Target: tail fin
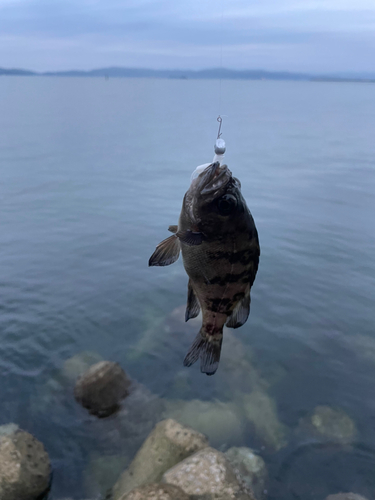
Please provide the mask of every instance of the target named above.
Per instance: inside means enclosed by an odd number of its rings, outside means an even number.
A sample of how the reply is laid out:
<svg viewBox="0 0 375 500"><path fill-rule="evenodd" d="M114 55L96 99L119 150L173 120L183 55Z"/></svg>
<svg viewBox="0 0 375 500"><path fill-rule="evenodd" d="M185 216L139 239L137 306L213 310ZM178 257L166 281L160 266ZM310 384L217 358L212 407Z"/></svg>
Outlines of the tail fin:
<svg viewBox="0 0 375 500"><path fill-rule="evenodd" d="M200 357L200 368L202 373L206 373L208 375L213 375L216 371L219 365L222 342L223 337L222 333L213 335L209 335L202 331L201 329L190 348L184 360L183 364L188 367L195 363Z"/></svg>

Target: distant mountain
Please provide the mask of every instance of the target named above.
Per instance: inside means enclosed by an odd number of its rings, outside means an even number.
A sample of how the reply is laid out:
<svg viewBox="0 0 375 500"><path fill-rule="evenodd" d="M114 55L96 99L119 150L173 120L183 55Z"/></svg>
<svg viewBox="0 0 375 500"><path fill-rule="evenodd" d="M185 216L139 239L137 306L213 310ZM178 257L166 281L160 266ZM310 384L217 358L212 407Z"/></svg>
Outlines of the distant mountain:
<svg viewBox="0 0 375 500"><path fill-rule="evenodd" d="M129 77L185 79L245 79L260 80L264 79L283 80L309 80L311 77L305 74L285 72L272 72L261 70L233 70L216 68L196 71L192 70L157 70L142 68L131 68L111 67L87 71L81 71L77 70L73 71L55 72L42 73L46 76L67 76L96 77Z"/></svg>
<svg viewBox="0 0 375 500"><path fill-rule="evenodd" d="M157 70L142 68L109 67L89 71L77 70L49 72L38 73L31 71L19 69L4 69L0 68L0 75L41 76L80 77L91 77L114 78L124 77L143 78L195 79L217 79L268 80L320 81L360 81L375 82L375 73L344 73L316 75L283 71L279 72L275 72L262 70L235 70L215 68L202 70Z"/></svg>
<svg viewBox="0 0 375 500"><path fill-rule="evenodd" d="M0 68L0 76L3 75L9 75L30 76L38 74L32 71L31 71L20 69L6 69Z"/></svg>

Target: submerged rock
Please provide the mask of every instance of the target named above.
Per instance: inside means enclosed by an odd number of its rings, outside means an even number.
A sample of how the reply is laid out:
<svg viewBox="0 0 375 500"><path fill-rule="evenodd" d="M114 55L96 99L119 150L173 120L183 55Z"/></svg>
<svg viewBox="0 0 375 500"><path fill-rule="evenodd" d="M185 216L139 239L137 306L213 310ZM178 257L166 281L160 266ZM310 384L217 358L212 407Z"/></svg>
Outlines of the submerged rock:
<svg viewBox="0 0 375 500"><path fill-rule="evenodd" d="M189 496L185 493L178 487L174 485L166 484L154 484L156 483L140 487L133 490L129 493L124 496L122 496L120 500L189 500Z"/></svg>
<svg viewBox="0 0 375 500"><path fill-rule="evenodd" d="M336 494L333 494L326 497L326 500L367 500L366 498L360 495L353 493L340 493Z"/></svg>
<svg viewBox="0 0 375 500"><path fill-rule="evenodd" d="M341 444L348 444L354 440L357 434L357 430L354 422L342 409L334 409L328 406L317 406L314 411L313 415L311 417L311 423L318 434L328 439Z"/></svg>
<svg viewBox="0 0 375 500"><path fill-rule="evenodd" d="M286 428L279 420L277 415L276 404L266 392L258 390L248 394L244 395L243 399L244 409L247 419L253 426L257 437L270 449L277 451L286 445Z"/></svg>
<svg viewBox="0 0 375 500"><path fill-rule="evenodd" d="M342 445L347 445L353 442L357 436L357 430L354 421L341 409L335 409L328 406L318 406L314 409L313 413L299 420L299 424L295 432L297 437L303 436L333 442Z"/></svg>
<svg viewBox="0 0 375 500"><path fill-rule="evenodd" d="M19 427L17 424L13 423L8 423L10 424L5 424L0 426L0 437L3 436L14 434L19 428Z"/></svg>
<svg viewBox="0 0 375 500"><path fill-rule="evenodd" d="M245 422L237 405L231 402L225 403L217 400L213 401L189 400L191 401L173 400L171 401L166 401L165 417L174 419L183 424L187 425L204 434L208 437L210 444L217 447L227 444L233 445L243 443Z"/></svg>
<svg viewBox="0 0 375 500"><path fill-rule="evenodd" d="M123 473L113 488L113 500L118 500L133 489L137 487L159 481L166 471L185 458L199 450L208 446L208 441L202 434L171 419L167 419L158 423L141 447L130 465Z"/></svg>
<svg viewBox="0 0 375 500"><path fill-rule="evenodd" d="M43 444L26 431L18 430L17 431L0 436L0 499L9 500L37 500L49 489L51 474L51 468L48 455L44 448Z"/></svg>
<svg viewBox="0 0 375 500"><path fill-rule="evenodd" d="M79 403L92 414L101 418L109 416L119 409L121 400L129 394L130 380L118 363L106 361L102 361L92 366L82 375L78 378L74 391L75 400Z"/></svg>
<svg viewBox="0 0 375 500"><path fill-rule="evenodd" d="M97 353L90 351L83 351L75 355L65 361L62 367L59 375L68 382L75 383L78 377L84 373L93 365L103 360L102 356Z"/></svg>
<svg viewBox="0 0 375 500"><path fill-rule="evenodd" d="M163 482L179 486L183 491L197 500L254 500L253 494L244 485L235 473L229 462L222 453L212 448L205 448L182 461L163 475Z"/></svg>
<svg viewBox="0 0 375 500"><path fill-rule="evenodd" d="M265 498L265 489L268 475L266 465L263 459L252 450L246 447L232 447L224 453L227 459L230 463L237 474L239 474L248 488L252 490L256 498L259 500Z"/></svg>
<svg viewBox="0 0 375 500"><path fill-rule="evenodd" d="M93 498L98 498L105 494L113 485L125 468L130 462L130 458L125 455L105 455L99 456L92 456L84 473L84 486L86 495Z"/></svg>

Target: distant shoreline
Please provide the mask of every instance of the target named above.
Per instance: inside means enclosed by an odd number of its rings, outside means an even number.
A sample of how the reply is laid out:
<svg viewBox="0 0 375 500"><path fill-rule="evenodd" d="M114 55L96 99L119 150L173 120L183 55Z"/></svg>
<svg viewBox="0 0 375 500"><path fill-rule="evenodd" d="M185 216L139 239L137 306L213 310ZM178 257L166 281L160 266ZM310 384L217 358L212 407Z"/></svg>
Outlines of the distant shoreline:
<svg viewBox="0 0 375 500"><path fill-rule="evenodd" d="M21 69L8 69L0 68L0 76L37 76L80 77L115 78L151 78L188 80L207 79L246 80L264 80L326 82L369 83L375 83L375 74L368 77L354 76L324 75L315 75L282 71L276 72L261 70L237 70L221 69L217 68L193 71L194 70L157 70L137 68L132 68L110 67L85 71L79 70L48 72L38 72Z"/></svg>

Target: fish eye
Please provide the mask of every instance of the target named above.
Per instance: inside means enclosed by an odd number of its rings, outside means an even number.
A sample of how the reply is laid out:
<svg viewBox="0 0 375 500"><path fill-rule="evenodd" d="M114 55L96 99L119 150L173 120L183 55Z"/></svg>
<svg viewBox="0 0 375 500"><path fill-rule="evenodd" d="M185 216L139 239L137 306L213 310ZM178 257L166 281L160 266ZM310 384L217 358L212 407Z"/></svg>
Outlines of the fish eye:
<svg viewBox="0 0 375 500"><path fill-rule="evenodd" d="M231 214L237 206L237 200L234 196L230 194L226 194L219 199L217 203L218 208L220 215L227 216Z"/></svg>

